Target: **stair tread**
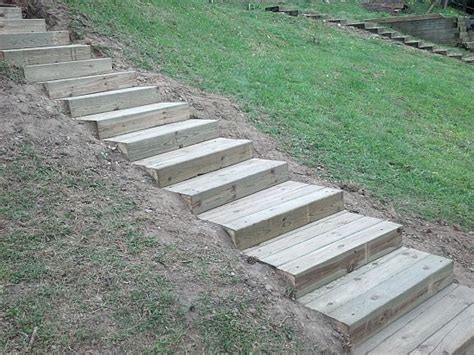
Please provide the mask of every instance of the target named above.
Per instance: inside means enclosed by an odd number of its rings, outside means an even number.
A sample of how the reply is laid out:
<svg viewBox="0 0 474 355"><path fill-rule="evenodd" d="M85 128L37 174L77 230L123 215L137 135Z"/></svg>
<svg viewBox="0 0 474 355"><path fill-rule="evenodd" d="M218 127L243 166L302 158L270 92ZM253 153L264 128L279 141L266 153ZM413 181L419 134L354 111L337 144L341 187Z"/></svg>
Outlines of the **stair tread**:
<svg viewBox="0 0 474 355"><path fill-rule="evenodd" d="M97 92L111 90L111 87L116 89L135 86L136 82L136 71L128 71L126 72L116 72L96 75L92 75L65 79L51 80L44 83L51 98L57 99L84 95Z"/></svg>
<svg viewBox="0 0 474 355"><path fill-rule="evenodd" d="M139 86L141 87L122 88L124 89L111 90L103 92L96 93L78 96L65 98L61 98L60 100L69 101L83 100L87 99L98 98L104 97L116 94L126 93L130 92L143 91L154 88L157 88L157 86Z"/></svg>
<svg viewBox="0 0 474 355"><path fill-rule="evenodd" d="M339 190L292 181L288 181L270 188L217 208L199 215L200 218L232 228L241 228L252 223L257 220L261 220L267 218L272 215L279 213L283 210L290 208L289 204L294 204L303 205L312 201L317 200L334 193L339 192Z"/></svg>
<svg viewBox="0 0 474 355"><path fill-rule="evenodd" d="M188 106L188 104L184 102L161 102L158 103L125 109L118 110L80 117L80 121L98 121L96 122L111 120L116 119L121 117L135 114L143 112L152 111L179 106Z"/></svg>
<svg viewBox="0 0 474 355"><path fill-rule="evenodd" d="M70 44L66 45L51 46L37 47L18 48L12 49L1 49L0 52L4 52L8 53L15 52L29 52L40 51L51 50L69 48L85 48L90 47L89 45L79 44Z"/></svg>
<svg viewBox="0 0 474 355"><path fill-rule="evenodd" d="M409 293L412 288L420 286L434 274L452 266L452 261L444 258L412 249L401 248L363 267L323 287L304 296L299 300L306 306L321 312L351 327L359 326L376 311L381 312L384 307L389 307L392 301L405 293Z"/></svg>
<svg viewBox="0 0 474 355"><path fill-rule="evenodd" d="M247 176L255 174L257 172L271 169L280 165L288 164L286 162L254 158L243 162L212 172L194 178L183 182L172 185L166 188L167 190L190 196L196 195L240 179Z"/></svg>
<svg viewBox="0 0 474 355"><path fill-rule="evenodd" d="M250 159L245 161L214 171L168 187L166 189L172 192L182 195L192 208L193 213L199 214L233 201L250 195L288 180L288 166L286 162L260 159Z"/></svg>
<svg viewBox="0 0 474 355"><path fill-rule="evenodd" d="M178 122L156 127L154 127L138 131L117 136L106 139L108 141L120 143L132 143L143 140L161 136L165 135L181 130L196 127L208 125L210 123L217 122L216 120L202 119L189 119L189 120Z"/></svg>
<svg viewBox="0 0 474 355"><path fill-rule="evenodd" d="M58 45L65 45L70 44L69 31L49 31L47 32L43 31L41 32L13 33L0 33L0 49L5 50L27 48L41 48L38 46L46 46L46 47Z"/></svg>
<svg viewBox="0 0 474 355"><path fill-rule="evenodd" d="M251 140L219 138L214 139L173 151L154 156L134 162L135 164L155 169L161 169L175 165L185 161L189 161L219 151L242 145L251 143Z"/></svg>
<svg viewBox="0 0 474 355"><path fill-rule="evenodd" d="M371 354L384 354L401 353L406 354L419 353L453 354L461 348L474 336L474 329L472 325L474 321L474 289L454 284L447 287L391 324L369 339L361 344L357 345L353 351L354 355ZM449 337L445 336L449 333Z"/></svg>
<svg viewBox="0 0 474 355"><path fill-rule="evenodd" d="M246 253L255 257L266 263L270 264L292 274L303 272L316 264L321 263L337 255L351 246L351 242L361 243L360 236L364 236L369 239L377 236L377 231L381 228L386 228L399 229L399 225L381 220L376 218L367 217L347 212L342 212L336 216L331 216L319 221L317 221L281 236L278 240L269 242L265 245L253 250L246 251ZM345 243L344 248L340 247L342 243Z"/></svg>

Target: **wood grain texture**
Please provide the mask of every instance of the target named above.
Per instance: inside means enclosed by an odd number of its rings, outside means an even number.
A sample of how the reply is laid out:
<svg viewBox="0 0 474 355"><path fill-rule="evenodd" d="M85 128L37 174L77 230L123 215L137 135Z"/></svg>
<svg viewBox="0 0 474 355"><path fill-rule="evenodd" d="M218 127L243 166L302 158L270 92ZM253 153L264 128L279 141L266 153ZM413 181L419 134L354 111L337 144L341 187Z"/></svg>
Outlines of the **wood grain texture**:
<svg viewBox="0 0 474 355"><path fill-rule="evenodd" d="M164 102L148 105L87 116L83 116L77 119L93 123L94 127L99 137L103 139L112 137L118 135L137 131L153 127L186 120L190 118L190 109L189 104L182 102Z"/></svg>
<svg viewBox="0 0 474 355"><path fill-rule="evenodd" d="M135 164L146 167L147 171L151 174L160 187L164 187L212 171L250 159L252 156L252 142L247 140L241 140L221 138L212 140L194 145L184 148L145 159L135 162Z"/></svg>
<svg viewBox="0 0 474 355"><path fill-rule="evenodd" d="M258 159L251 159L241 163L200 176L192 179L166 188L167 190L180 194L189 204L194 214L198 214L250 195L288 180L288 168L287 163L283 162Z"/></svg>
<svg viewBox="0 0 474 355"><path fill-rule="evenodd" d="M4 34L0 33L0 50L9 49L30 48L41 47L45 47L59 45L66 45L70 44L70 36L68 31L52 31L50 32L22 33L8 34Z"/></svg>
<svg viewBox="0 0 474 355"><path fill-rule="evenodd" d="M67 46L44 47L34 48L13 49L0 51L0 56L2 56L5 61L18 66L64 62L91 59L91 50L89 45L69 45Z"/></svg>
<svg viewBox="0 0 474 355"><path fill-rule="evenodd" d="M0 19L0 34L26 33L33 32L46 32L46 24L44 19Z"/></svg>
<svg viewBox="0 0 474 355"><path fill-rule="evenodd" d="M67 103L66 104L72 117L77 117L90 115L141 106L156 103L160 101L160 94L158 88L155 86L148 86L146 87L137 87L115 90L75 97L60 99Z"/></svg>
<svg viewBox="0 0 474 355"><path fill-rule="evenodd" d="M32 82L44 82L54 80L94 75L108 73L112 71L112 62L110 58L105 58L103 59L94 59L60 63L35 65L25 66L23 70L27 81Z"/></svg>
<svg viewBox="0 0 474 355"><path fill-rule="evenodd" d="M116 143L121 151L126 154L129 160L133 161L146 158L199 143L219 137L218 124L216 120L210 120L192 119L184 121L147 129L107 139L110 142Z"/></svg>
<svg viewBox="0 0 474 355"><path fill-rule="evenodd" d="M54 99L78 96L101 92L112 90L116 90L136 86L136 72L119 72L107 74L90 76L68 79L49 81L44 84L50 98Z"/></svg>
<svg viewBox="0 0 474 355"><path fill-rule="evenodd" d="M1 19L5 19L9 20L13 19L17 20L22 19L22 12L20 8L14 7L1 7L0 10L0 21Z"/></svg>

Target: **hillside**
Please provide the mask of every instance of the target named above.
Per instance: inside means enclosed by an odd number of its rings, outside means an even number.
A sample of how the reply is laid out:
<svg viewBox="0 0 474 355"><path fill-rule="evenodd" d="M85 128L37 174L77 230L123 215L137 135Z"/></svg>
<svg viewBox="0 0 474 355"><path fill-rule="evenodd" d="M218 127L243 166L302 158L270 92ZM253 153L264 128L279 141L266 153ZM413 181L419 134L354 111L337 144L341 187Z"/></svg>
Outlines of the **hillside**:
<svg viewBox="0 0 474 355"><path fill-rule="evenodd" d="M310 20L280 16L259 11L247 11L238 5L210 5L198 0L174 1L145 1L126 4L121 2L68 0L69 5L88 16L75 23L81 33L81 21L100 33L121 42L123 55L143 68L157 70L201 88L233 97L250 116L262 131L272 134L288 152L312 167L322 166L327 177L341 184L355 185L368 191L380 201L399 210L417 214L426 219L444 221L472 229L472 191L468 183L473 180L470 158L472 123L473 68L451 60L400 47Z"/></svg>
<svg viewBox="0 0 474 355"><path fill-rule="evenodd" d="M138 70L139 85L156 85L163 101L189 101L193 117L219 120L219 131L223 138L247 138L254 142L255 157L288 161L290 178L296 182L338 187L344 189L348 211L404 223L403 245L454 259L454 279L472 287L472 234L464 230L470 227L469 183L471 179L468 132L472 125L469 97L471 69L455 61L422 54L332 26L247 10L235 5L208 5L200 1L145 1L128 3L111 1L70 1L70 8L49 0L39 1L29 15L47 18L50 29L71 28L79 41L92 45L96 55L112 55L115 70ZM19 71L2 63L0 67L0 189L0 259L0 347L6 352L138 352L167 353L233 352L342 353L350 345L328 320L295 302L295 288L275 270L238 251L221 228L198 219L177 196L157 187L145 172L125 159L112 144L99 140L87 124L71 118L60 103L47 99L40 85L25 84ZM426 168L436 169L437 178L426 179ZM457 99L446 95L451 90L461 91ZM458 187L457 195L446 195Z"/></svg>

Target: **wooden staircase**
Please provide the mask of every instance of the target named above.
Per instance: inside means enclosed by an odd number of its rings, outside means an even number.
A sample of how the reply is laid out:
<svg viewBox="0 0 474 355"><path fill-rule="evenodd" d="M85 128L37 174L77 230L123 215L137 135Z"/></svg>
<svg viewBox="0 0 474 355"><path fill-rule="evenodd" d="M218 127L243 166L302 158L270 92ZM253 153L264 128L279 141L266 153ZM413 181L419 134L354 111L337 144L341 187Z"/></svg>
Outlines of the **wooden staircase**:
<svg viewBox="0 0 474 355"><path fill-rule="evenodd" d="M183 197L198 218L222 226L231 237L235 245L253 260L257 260L275 268L288 278L298 302L333 319L341 330L351 337L355 354L370 353L439 353L472 352L474 336L472 324L474 291L468 288L451 284L453 261L402 246L401 225L344 211L343 191L289 180L288 163L254 158L250 140L221 138L216 120L192 119L189 104L181 102L161 102L158 88L154 86L139 87L134 72L114 72L110 58L92 58L89 46L71 44L67 32L46 32L44 20L22 20L18 8L0 8L0 55L7 63L22 67L28 82L42 84L51 98L63 102L74 119L88 123L100 138L116 146L135 164L144 168L152 175L158 186Z"/></svg>

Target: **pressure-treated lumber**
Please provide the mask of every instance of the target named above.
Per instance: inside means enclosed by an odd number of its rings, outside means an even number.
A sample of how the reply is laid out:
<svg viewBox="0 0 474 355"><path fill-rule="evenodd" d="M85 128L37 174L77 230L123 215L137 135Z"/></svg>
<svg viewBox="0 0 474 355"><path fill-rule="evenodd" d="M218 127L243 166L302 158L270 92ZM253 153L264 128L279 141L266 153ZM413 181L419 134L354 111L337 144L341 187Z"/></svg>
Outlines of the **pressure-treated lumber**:
<svg viewBox="0 0 474 355"><path fill-rule="evenodd" d="M93 59L70 62L65 62L49 64L32 65L26 66L23 68L26 80L30 82L44 82L54 80L102 74L108 73L112 71L112 62L110 58L104 58L102 59Z"/></svg>
<svg viewBox="0 0 474 355"><path fill-rule="evenodd" d="M14 33L4 34L0 33L0 50L8 49L31 48L40 47L44 47L66 45L70 44L70 35L68 31L53 31L49 32L21 33Z"/></svg>
<svg viewBox="0 0 474 355"><path fill-rule="evenodd" d="M0 19L13 19L17 20L22 19L22 12L20 8L16 7L0 7Z"/></svg>
<svg viewBox="0 0 474 355"><path fill-rule="evenodd" d="M158 88L155 86L148 86L144 87L135 87L109 91L62 99L66 104L72 117L77 117L90 115L141 106L156 103L160 101L160 94Z"/></svg>
<svg viewBox="0 0 474 355"><path fill-rule="evenodd" d="M265 189L288 180L288 167L286 162L258 159L249 159L249 160L206 174L191 179L165 188L182 196L188 203L195 214L201 213Z"/></svg>
<svg viewBox="0 0 474 355"><path fill-rule="evenodd" d="M66 46L44 47L16 49L4 50L0 51L0 58L14 65L21 66L28 65L43 64L73 61L91 59L91 50L89 45L68 45Z"/></svg>
<svg viewBox="0 0 474 355"><path fill-rule="evenodd" d="M199 143L219 137L218 121L214 120L192 119L171 124L151 128L110 138L106 140L117 144L118 148L132 161L146 158Z"/></svg>
<svg viewBox="0 0 474 355"><path fill-rule="evenodd" d="M44 19L26 19L28 20L20 19L0 19L0 34L22 33L35 32L46 32L46 24Z"/></svg>
<svg viewBox="0 0 474 355"><path fill-rule="evenodd" d="M474 354L474 290L464 286L452 284L399 319L388 326L371 338L355 347L353 355L414 354Z"/></svg>
<svg viewBox="0 0 474 355"><path fill-rule="evenodd" d="M357 270L332 282L326 286L305 295L300 300L304 305L322 313L335 320L340 330L349 335L354 343L358 343L380 330L389 323L397 319L426 300L451 283L453 262L447 259L412 249L401 248Z"/></svg>
<svg viewBox="0 0 474 355"><path fill-rule="evenodd" d="M400 225L347 212L342 212L299 228L257 247L244 251L249 255L284 272L291 282L298 297L326 284L400 247L401 243Z"/></svg>
<svg viewBox="0 0 474 355"><path fill-rule="evenodd" d="M135 162L135 164L145 167L160 187L168 186L208 172L217 170L224 167L235 164L248 159L252 158L252 142L248 140L243 140L219 138L209 141L197 144L174 151L158 155Z"/></svg>
<svg viewBox="0 0 474 355"><path fill-rule="evenodd" d="M200 214L199 218L221 225L231 237L238 249L246 249L307 224L337 212L343 209L342 191L334 189L300 183L292 181L288 181L217 208Z"/></svg>
<svg viewBox="0 0 474 355"><path fill-rule="evenodd" d="M126 109L79 117L78 119L92 124L99 137L103 139L108 138L122 134L133 132L157 126L164 125L189 119L190 115L190 109L189 104L182 102L162 102L159 103Z"/></svg>
<svg viewBox="0 0 474 355"><path fill-rule="evenodd" d="M50 81L44 83L47 92L50 98L54 99L78 96L101 92L127 88L135 86L136 82L136 72L131 71L129 72L118 72L114 73L82 77Z"/></svg>

